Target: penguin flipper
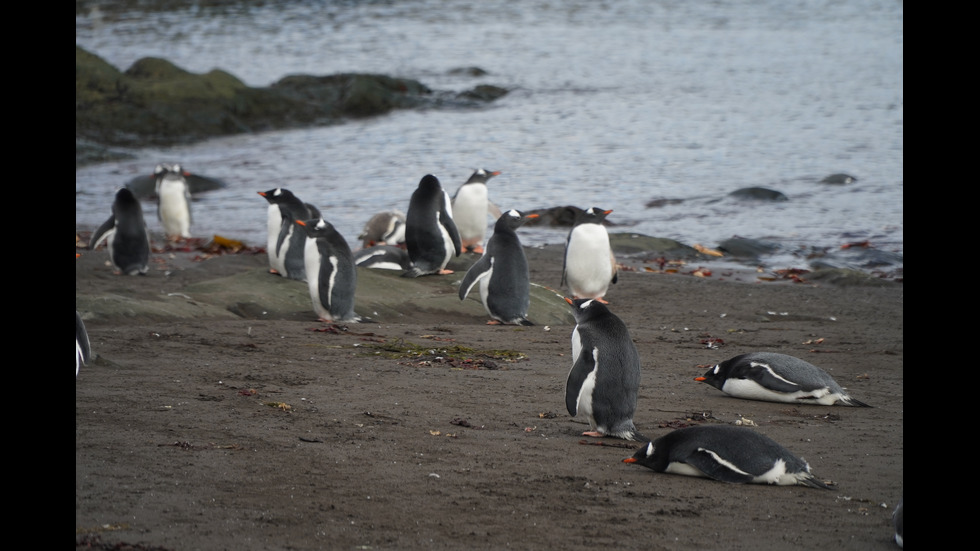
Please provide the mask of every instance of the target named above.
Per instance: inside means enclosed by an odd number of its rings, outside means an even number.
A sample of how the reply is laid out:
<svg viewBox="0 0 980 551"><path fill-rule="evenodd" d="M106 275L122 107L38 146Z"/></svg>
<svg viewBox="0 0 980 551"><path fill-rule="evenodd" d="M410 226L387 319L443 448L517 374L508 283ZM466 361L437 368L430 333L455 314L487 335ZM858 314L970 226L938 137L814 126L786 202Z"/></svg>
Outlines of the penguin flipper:
<svg viewBox="0 0 980 551"><path fill-rule="evenodd" d="M737 469L734 464L726 460L711 450L704 448L699 448L693 453L684 459L684 462L702 472L707 476L715 480L732 483L751 483L753 480L753 475Z"/></svg>
<svg viewBox="0 0 980 551"><path fill-rule="evenodd" d="M491 274L492 266L488 256L484 254L479 260L470 267L460 284L459 293L460 300L464 300L474 285L484 278Z"/></svg>
<svg viewBox="0 0 980 551"><path fill-rule="evenodd" d="M804 389L802 386L776 374L768 364L754 363L751 368L746 369L739 378L747 380L754 381L765 388L776 392L789 393L797 392L803 390L815 390L813 389Z"/></svg>
<svg viewBox="0 0 980 551"><path fill-rule="evenodd" d="M581 353L576 360L572 368L569 373L566 383L566 393L565 397L566 407L569 414L574 417L576 415L579 397L582 387L588 377L594 369L595 362L590 348L584 347Z"/></svg>
<svg viewBox="0 0 980 551"><path fill-rule="evenodd" d="M106 240L115 232L115 217L113 213L97 230L90 239L88 247L89 250L94 250L99 246L101 242Z"/></svg>

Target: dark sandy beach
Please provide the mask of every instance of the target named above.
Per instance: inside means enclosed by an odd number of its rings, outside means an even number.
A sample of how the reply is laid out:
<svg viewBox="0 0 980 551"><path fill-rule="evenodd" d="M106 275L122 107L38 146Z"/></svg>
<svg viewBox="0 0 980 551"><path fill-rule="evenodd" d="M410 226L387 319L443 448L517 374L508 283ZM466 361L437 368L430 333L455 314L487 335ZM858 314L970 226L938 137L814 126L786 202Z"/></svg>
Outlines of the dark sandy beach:
<svg viewBox="0 0 980 551"><path fill-rule="evenodd" d="M644 365L635 424L650 438L693 424L737 424L769 436L809 462L815 475L834 489L741 485L660 473L621 462L641 444L580 436L588 425L564 411L564 384L571 362L571 315L560 297L561 247L527 249L535 290L530 327L490 326L476 295L460 303L455 289L472 257L455 261L456 274L407 280L394 273L359 273L358 312L381 323L335 326L315 320L305 284L268 274L265 253L207 255L199 250L155 252L148 276L113 275L105 250L76 252L76 308L85 318L96 358L76 378L76 549L258 550L375 549L747 549L893 549L891 512L903 494L903 282L869 280L859 285L806 281L796 283L625 269L606 297L630 330ZM871 409L737 400L695 380L710 364L757 349L796 355L823 368Z"/></svg>

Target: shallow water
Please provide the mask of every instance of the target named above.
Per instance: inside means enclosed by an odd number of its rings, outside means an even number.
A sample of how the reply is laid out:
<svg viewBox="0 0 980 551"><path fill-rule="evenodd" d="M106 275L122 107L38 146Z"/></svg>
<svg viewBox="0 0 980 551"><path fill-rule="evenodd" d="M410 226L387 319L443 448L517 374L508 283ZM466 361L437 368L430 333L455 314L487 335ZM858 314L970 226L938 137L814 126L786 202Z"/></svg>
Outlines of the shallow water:
<svg viewBox="0 0 980 551"><path fill-rule="evenodd" d="M451 193L478 167L503 171L490 182L491 198L503 208L533 209L564 205L613 209L614 231L629 231L712 247L735 235L781 245L765 262L777 268L808 268L806 251L866 240L900 264L903 247L903 3L883 0L783 2L586 1L540 2L416 0L412 1L247 3L166 11L113 11L106 7L76 15L76 43L124 70L143 56L163 57L194 73L222 68L253 86L265 86L289 74L379 73L417 79L437 90L465 90L482 83L503 86L512 91L483 110L404 112L322 128L236 136L177 147L138 150L136 159L92 165L76 170L76 227L95 229L108 215L114 190L163 161L180 161L187 169L229 182L230 188L200 195L194 203L194 235L217 234L263 246L267 204L256 192L282 186L319 207L356 248L356 236L372 213L393 208L404 210L421 176L432 172ZM786 202L745 202L726 195L747 186L765 186L786 194ZM567 230L526 228L519 231L525 244L561 243ZM818 183L824 176L842 171L859 179L846 187ZM490 74L475 78L452 70L477 66ZM159 229L151 203L144 203L152 229ZM650 208L646 203L664 199L665 206Z"/></svg>

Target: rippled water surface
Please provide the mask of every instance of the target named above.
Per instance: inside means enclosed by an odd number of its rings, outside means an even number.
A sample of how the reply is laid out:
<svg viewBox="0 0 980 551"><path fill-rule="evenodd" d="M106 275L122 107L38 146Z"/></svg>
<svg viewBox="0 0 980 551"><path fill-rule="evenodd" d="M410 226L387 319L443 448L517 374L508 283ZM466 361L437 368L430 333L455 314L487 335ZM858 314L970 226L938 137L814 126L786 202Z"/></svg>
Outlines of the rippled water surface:
<svg viewBox="0 0 980 551"><path fill-rule="evenodd" d="M403 210L422 175L434 173L451 193L478 167L503 171L490 182L491 198L503 208L531 209L565 205L614 209L609 219L625 230L712 247L734 235L769 241L783 248L768 261L779 267L808 267L802 250L867 240L877 249L902 257L903 244L903 3L889 0L718 2L656 1L594 2L392 0L385 2L245 2L165 11L90 9L76 15L76 43L124 70L144 56L162 57L193 73L222 68L253 86L266 86L289 74L379 73L416 79L435 89L462 91L482 83L505 87L511 92L484 109L469 111L409 111L322 128L227 137L178 147L143 149L134 160L91 165L76 170L76 227L94 229L108 216L114 190L163 161L177 161L192 171L226 180L230 188L201 195L195 200L193 233L202 237L217 234L264 246L266 203L256 192L282 186L319 207L356 248L356 236L372 213L393 208ZM785 193L789 202L745 202L726 197L735 189L760 185ZM526 244L561 243L567 230L523 228L520 235ZM843 187L817 183L832 173L849 173L859 180ZM453 70L477 66L489 74L476 77ZM153 230L160 230L151 204L144 204Z"/></svg>

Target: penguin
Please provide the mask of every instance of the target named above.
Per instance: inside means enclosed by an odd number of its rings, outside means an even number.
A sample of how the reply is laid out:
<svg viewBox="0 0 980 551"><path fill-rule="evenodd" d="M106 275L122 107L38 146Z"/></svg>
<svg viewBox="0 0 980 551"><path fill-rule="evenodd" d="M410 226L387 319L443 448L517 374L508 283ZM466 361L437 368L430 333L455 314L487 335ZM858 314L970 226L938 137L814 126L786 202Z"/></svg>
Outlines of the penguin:
<svg viewBox="0 0 980 551"><path fill-rule="evenodd" d="M641 360L626 325L602 303L594 299L564 299L572 306L576 325L571 335L573 365L568 374L565 392L566 408L572 417L582 412L592 428L582 435L596 437L607 436L636 441L647 440L637 430L633 422L641 375Z"/></svg>
<svg viewBox="0 0 980 551"><path fill-rule="evenodd" d="M704 382L734 397L755 400L820 405L838 405L858 407L872 407L851 397L827 372L801 359L789 355L769 352L755 352L735 356L712 367L703 376L695 378L696 381Z"/></svg>
<svg viewBox="0 0 980 551"><path fill-rule="evenodd" d="M300 281L306 281L305 253L307 233L298 227L294 220L320 219L321 215L316 207L299 199L290 190L283 188L275 188L258 194L269 202L267 217L267 250L270 266L269 272L284 277Z"/></svg>
<svg viewBox="0 0 980 551"><path fill-rule="evenodd" d="M305 262L308 286L314 310L320 321L331 322L351 322L370 321L363 319L354 312L357 271L350 248L343 236L335 229L333 225L322 218L305 220L294 220L298 227L305 231Z"/></svg>
<svg viewBox="0 0 980 551"><path fill-rule="evenodd" d="M142 208L138 200L128 188L122 187L117 192L112 207L112 214L94 233L88 246L89 251L96 249L102 241L106 241L110 259L116 273L131 275L145 275L148 271L148 264L150 252L150 239Z"/></svg>
<svg viewBox="0 0 980 551"><path fill-rule="evenodd" d="M484 169L477 169L471 175L467 181L458 188L452 200L452 206L455 220L460 234L461 244L463 252L470 251L481 255L484 251L483 244L486 236L487 228L487 214L492 215L496 220L501 215L500 211L489 201L487 183L490 178L499 175L502 171L491 171Z"/></svg>
<svg viewBox="0 0 980 551"><path fill-rule="evenodd" d="M158 164L154 172L156 179L155 190L158 200L158 216L168 240L173 241L190 238L191 212L191 197L189 185L186 176L188 175L179 164Z"/></svg>
<svg viewBox="0 0 980 551"><path fill-rule="evenodd" d="M444 268L452 258L461 254L461 243L459 233L454 221L450 198L435 176L427 174L422 179L411 197L406 219L406 245L412 265L411 269L402 274L403 277L416 277L432 274L446 275L454 272Z"/></svg>
<svg viewBox="0 0 980 551"><path fill-rule="evenodd" d="M529 268L525 253L516 231L526 220L536 218L538 214L525 214L520 211L511 209L501 215L496 221L493 233L482 256L469 268L460 285L459 292L459 300L464 300L473 286L479 281L481 301L491 318L488 324L534 325L526 318L530 302L529 294L530 290Z"/></svg>
<svg viewBox="0 0 980 551"><path fill-rule="evenodd" d="M611 283L615 284L619 278L616 260L611 248L608 233L602 222L613 211L592 207L580 213L566 239L561 285L567 285L572 298L590 298L606 304L604 297Z"/></svg>
<svg viewBox="0 0 980 551"><path fill-rule="evenodd" d="M892 520L894 531L894 540L900 548L904 548L903 534L904 532L904 497L902 497L892 514Z"/></svg>
<svg viewBox="0 0 980 551"><path fill-rule="evenodd" d="M392 245L376 245L358 251L353 254L355 264L360 267L376 269L398 270L403 271L411 269L412 265L406 249Z"/></svg>
<svg viewBox="0 0 980 551"><path fill-rule="evenodd" d="M85 326L80 314L76 311L76 378L82 365L87 365L91 359L91 349L90 340Z"/></svg>
<svg viewBox="0 0 980 551"><path fill-rule="evenodd" d="M708 478L723 482L749 484L796 485L822 489L832 489L829 485L814 477L807 462L798 457L770 438L751 429L725 425L698 425L675 430L643 446L631 457L623 459L623 463L633 463L647 467L657 472Z"/></svg>
<svg viewBox="0 0 980 551"><path fill-rule="evenodd" d="M362 248L367 248L379 245L390 245L394 246L405 245L405 214L396 209L377 213L368 220L358 238L362 243Z"/></svg>

